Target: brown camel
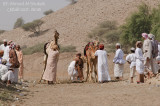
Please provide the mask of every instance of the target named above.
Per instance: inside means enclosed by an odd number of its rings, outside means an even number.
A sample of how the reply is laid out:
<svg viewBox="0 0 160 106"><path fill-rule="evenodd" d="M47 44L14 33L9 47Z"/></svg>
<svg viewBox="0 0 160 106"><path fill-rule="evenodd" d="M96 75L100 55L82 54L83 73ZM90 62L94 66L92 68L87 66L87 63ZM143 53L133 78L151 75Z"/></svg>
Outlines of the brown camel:
<svg viewBox="0 0 160 106"><path fill-rule="evenodd" d="M45 53L44 58L44 67L43 72L41 78L39 82L41 82L42 78L46 68L48 56L49 48L54 47L54 45L57 45L58 46L58 50L59 52L60 48L58 44L59 34L57 31L58 30L55 30L54 41L48 42L44 45L44 55Z"/></svg>
<svg viewBox="0 0 160 106"><path fill-rule="evenodd" d="M92 73L94 72L95 75L95 81L96 83L98 79L97 70L97 66L96 68L97 64L97 57L95 55L96 50L98 50L98 47L99 43L100 42L96 41L92 43L89 43L88 48L86 51L87 65L87 75L86 80L87 82L89 77L89 81L93 81ZM93 70L94 68L94 71Z"/></svg>

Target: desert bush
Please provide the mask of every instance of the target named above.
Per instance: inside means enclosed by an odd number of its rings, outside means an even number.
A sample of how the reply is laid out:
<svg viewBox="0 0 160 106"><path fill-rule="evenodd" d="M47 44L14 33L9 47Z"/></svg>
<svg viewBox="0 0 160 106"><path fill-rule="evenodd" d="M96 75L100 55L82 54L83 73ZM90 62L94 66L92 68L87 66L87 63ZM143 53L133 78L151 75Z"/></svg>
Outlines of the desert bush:
<svg viewBox="0 0 160 106"><path fill-rule="evenodd" d="M71 45L67 46L60 46L60 51L61 53L68 52L76 52L76 47Z"/></svg>
<svg viewBox="0 0 160 106"><path fill-rule="evenodd" d="M88 36L89 38L97 40L97 39L102 43L104 44L107 49L107 51L111 52L115 51L115 43L119 41L120 36L121 32L117 26L117 25L116 21L105 21L99 24L98 25L95 29L91 31L92 32L88 34Z"/></svg>
<svg viewBox="0 0 160 106"><path fill-rule="evenodd" d="M4 30L0 30L0 34L4 33L6 31Z"/></svg>
<svg viewBox="0 0 160 106"><path fill-rule="evenodd" d="M100 23L97 27L92 30L91 33L88 34L88 37L91 38L95 38L104 39L105 38L104 34L105 35L111 31L113 30L117 30L118 29L116 25L116 22L114 21L105 21L101 23Z"/></svg>
<svg viewBox="0 0 160 106"><path fill-rule="evenodd" d="M25 24L21 27L26 31L30 31L33 32L38 35L41 31L40 28L41 26L44 22L42 20L38 19L39 20L35 20L31 22Z"/></svg>
<svg viewBox="0 0 160 106"><path fill-rule="evenodd" d="M44 14L44 15L48 15L54 12L51 8L50 10L45 11Z"/></svg>
<svg viewBox="0 0 160 106"><path fill-rule="evenodd" d="M150 12L148 6L145 4L143 4L139 6L139 8L138 12L133 13L128 19L127 18L126 24L122 25L121 28L122 33L121 36L121 41L123 45L134 46L135 46L136 41L141 40L142 40L141 34L145 32L148 33L150 32L151 28L151 21Z"/></svg>
<svg viewBox="0 0 160 106"><path fill-rule="evenodd" d="M22 17L20 18L18 18L15 23L13 28L15 29L24 25L24 21Z"/></svg>
<svg viewBox="0 0 160 106"><path fill-rule="evenodd" d="M112 44L113 42L113 44L119 41L120 34L121 34L120 30L113 30L109 31L109 32L105 34L105 38L108 43Z"/></svg>
<svg viewBox="0 0 160 106"><path fill-rule="evenodd" d="M44 48L43 50L44 46L44 43L39 43L41 44L37 44L31 47L26 48L22 48L23 54L25 55L29 55L40 52L43 52Z"/></svg>
<svg viewBox="0 0 160 106"><path fill-rule="evenodd" d="M70 1L71 6L72 5L76 3L77 3L78 0L67 0Z"/></svg>
<svg viewBox="0 0 160 106"><path fill-rule="evenodd" d="M30 55L36 53L40 53L38 52L43 53L44 49L44 44L46 43L40 43L35 45L31 47L29 47L27 48L26 46L23 48L22 49L24 55ZM68 52L76 52L76 47L71 45L67 46L60 46L60 51L61 53Z"/></svg>

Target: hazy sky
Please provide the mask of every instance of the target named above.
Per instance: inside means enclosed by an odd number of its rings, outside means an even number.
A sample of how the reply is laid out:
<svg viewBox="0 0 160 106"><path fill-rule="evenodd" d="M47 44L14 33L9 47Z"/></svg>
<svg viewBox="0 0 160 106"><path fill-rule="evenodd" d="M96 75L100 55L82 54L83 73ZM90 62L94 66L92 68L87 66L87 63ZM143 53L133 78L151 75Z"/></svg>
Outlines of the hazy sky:
<svg viewBox="0 0 160 106"><path fill-rule="evenodd" d="M70 3L69 0L0 0L0 29L6 30L10 30L12 29L14 24L17 19L17 18L21 17L26 21L24 22L29 22L35 19L38 19L44 16L43 13L45 11L51 9L55 11L62 8L66 6Z"/></svg>

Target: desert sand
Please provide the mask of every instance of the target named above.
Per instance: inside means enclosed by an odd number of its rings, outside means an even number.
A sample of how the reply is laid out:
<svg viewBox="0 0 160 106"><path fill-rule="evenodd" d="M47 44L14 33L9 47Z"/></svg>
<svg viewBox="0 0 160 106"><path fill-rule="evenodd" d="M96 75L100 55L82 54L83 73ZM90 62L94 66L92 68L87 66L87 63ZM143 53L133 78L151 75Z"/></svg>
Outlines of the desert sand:
<svg viewBox="0 0 160 106"><path fill-rule="evenodd" d="M135 83L129 83L129 68L128 64L125 64L124 81L116 82L110 82L101 84L95 83L83 82L85 83L71 83L69 82L69 78L67 74L67 67L70 62L72 59L75 53L64 53L60 55L60 60L58 65L57 76L58 83L54 85L40 84L34 82L36 82L38 82L42 72L41 67L42 69L42 62L41 64L43 54L39 53L33 55L34 58L30 58L30 61L25 62L25 80L27 80L31 82L29 87L26 89L30 91L28 93L21 101L17 101L12 104L15 104L21 106L118 106L143 106L159 106L159 100L160 92L159 94L160 87L160 83L157 79L153 78L152 80L147 81L143 84L136 84L136 78L134 79ZM108 56L109 62L109 71L112 78L113 80L113 69L114 63L113 65L112 61L114 54L110 54L109 58ZM27 70L27 66L29 66L32 64L32 69L34 70L29 70L30 67ZM31 56L25 56L25 59L29 58ZM32 82L33 82L35 83L33 85Z"/></svg>

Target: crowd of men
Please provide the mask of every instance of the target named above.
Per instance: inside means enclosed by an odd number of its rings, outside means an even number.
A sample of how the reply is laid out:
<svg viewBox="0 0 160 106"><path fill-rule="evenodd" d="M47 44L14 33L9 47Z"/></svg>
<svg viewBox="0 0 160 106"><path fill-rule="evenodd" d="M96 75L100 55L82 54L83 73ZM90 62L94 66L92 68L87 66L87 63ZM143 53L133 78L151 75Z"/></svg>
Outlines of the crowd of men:
<svg viewBox="0 0 160 106"><path fill-rule="evenodd" d="M127 61L130 65L130 82L133 83L133 79L135 75L136 72L137 74L137 83L144 83L144 78L148 78L149 79L155 76L159 73L160 65L159 67L160 61L160 44L159 42L155 40L155 36L152 34L142 33L142 36L145 42L139 41L136 42L136 48L133 47L130 49L131 53L127 55L126 60L124 58L124 54L122 49L121 48L121 44L119 43L116 44L116 49L115 56L113 60L114 66L114 76L116 80L122 80L123 78L124 69L124 65ZM0 46L0 79L8 85L12 83L17 83L19 78L22 82L23 80L23 54L19 45L14 45L16 44L11 41L7 42L7 40L3 40L3 44L1 45ZM58 64L59 56L59 50L57 45L51 43L49 47L48 48L48 56L46 68L42 77L42 79L48 82L48 84L52 84L56 82L57 64ZM98 81L101 83L112 80L111 79L109 73L107 53L104 49L104 45L103 44L99 44L99 48L95 53L94 55L98 58ZM84 80L83 71L83 60L80 53L78 53L75 58L70 64L68 68L68 73L70 76L72 81L78 81L76 80L82 81Z"/></svg>
<svg viewBox="0 0 160 106"><path fill-rule="evenodd" d="M20 81L23 81L23 54L21 50L20 45L14 45L16 44L12 41L9 41L9 42L5 39L4 38L2 46L1 44L0 47L0 77L1 81L7 84L8 85L10 85L12 83L18 83L18 79L20 79Z"/></svg>
<svg viewBox="0 0 160 106"><path fill-rule="evenodd" d="M127 61L130 65L130 81L132 84L134 80L132 79L135 77L135 73L137 73L137 83L144 83L144 78L146 78L150 79L151 77L155 77L159 72L160 68L159 63L160 65L160 43L157 43L159 42L155 40L155 36L152 34L142 33L142 36L144 40L144 42L140 41L137 41L135 45L137 47L135 48L133 47L130 49L131 53L127 55L126 60L124 60L124 54L122 49L121 48L121 44L119 43L116 44L116 49L115 56L113 60L114 66L114 76L116 80L122 80L123 78L124 69L124 65L126 62ZM98 57L98 81L102 83L111 80L110 78L108 64L107 53L104 49L104 45L102 44L99 45L99 50L96 51L94 55ZM73 81L78 80L83 80L79 78L84 75L79 75L80 72L81 74L83 70L81 68L81 71L78 71L79 64L80 64L78 60L82 57L77 55L79 54L77 54L75 59L71 62L68 68L68 73L71 77L72 82Z"/></svg>

